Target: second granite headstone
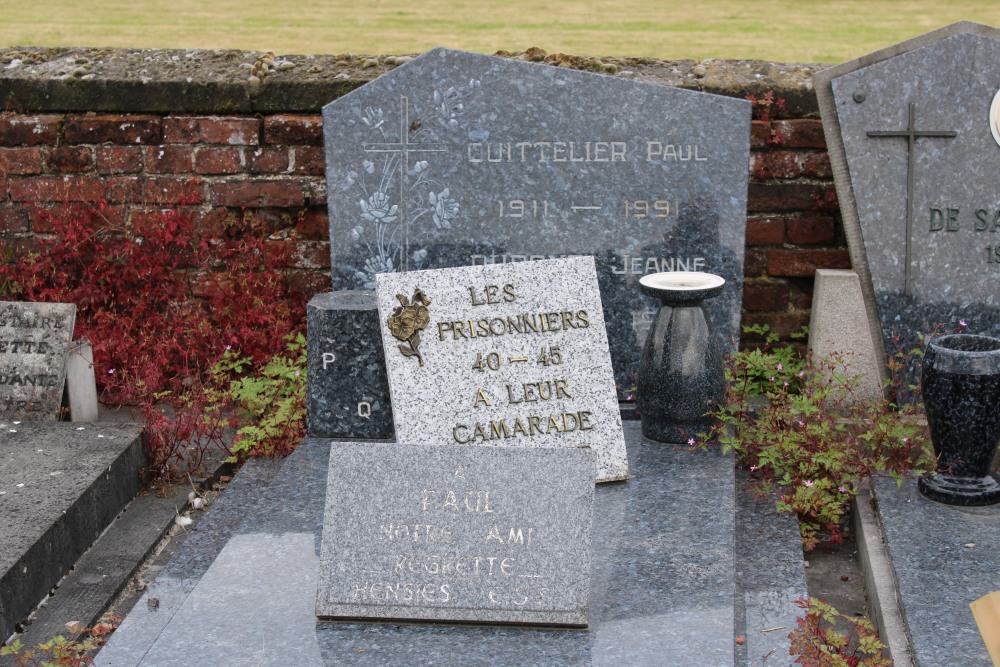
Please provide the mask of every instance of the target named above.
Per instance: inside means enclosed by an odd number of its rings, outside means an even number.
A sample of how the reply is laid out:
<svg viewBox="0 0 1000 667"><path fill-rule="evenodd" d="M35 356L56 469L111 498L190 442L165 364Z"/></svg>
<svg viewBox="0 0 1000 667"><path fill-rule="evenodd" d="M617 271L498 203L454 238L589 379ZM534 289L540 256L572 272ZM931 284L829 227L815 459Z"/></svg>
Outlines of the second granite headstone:
<svg viewBox="0 0 1000 667"><path fill-rule="evenodd" d="M1000 334L1000 235L1000 199L997 194L995 161L1000 153L1000 30L971 23L958 23L818 73L815 78L854 270L858 271L869 312L873 339L889 356L916 346L918 334L958 328L995 336ZM916 382L918 367L912 364L909 383Z"/></svg>
<svg viewBox="0 0 1000 667"><path fill-rule="evenodd" d="M598 482L628 479L629 471L619 407L616 398L596 272L592 258L580 257L512 264L498 264L376 275L376 288L397 440L406 443L539 447L592 447L596 453Z"/></svg>

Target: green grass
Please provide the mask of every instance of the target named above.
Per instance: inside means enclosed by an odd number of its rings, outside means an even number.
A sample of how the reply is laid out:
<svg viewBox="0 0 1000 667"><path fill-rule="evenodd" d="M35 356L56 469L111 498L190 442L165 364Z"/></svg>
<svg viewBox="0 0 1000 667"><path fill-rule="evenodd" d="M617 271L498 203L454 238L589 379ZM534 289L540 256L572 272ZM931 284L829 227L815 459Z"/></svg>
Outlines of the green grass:
<svg viewBox="0 0 1000 667"><path fill-rule="evenodd" d="M96 46L272 50L278 54L417 53L439 45L491 54L499 49L518 51L535 45L548 51L584 55L651 56L661 58L726 58L805 62L835 62L847 60L959 20L970 20L1000 27L1000 3L996 0L541 0L352 0L291 0L285 3L268 0L124 0L50 0L46 2L7 2L0 20L0 46Z"/></svg>

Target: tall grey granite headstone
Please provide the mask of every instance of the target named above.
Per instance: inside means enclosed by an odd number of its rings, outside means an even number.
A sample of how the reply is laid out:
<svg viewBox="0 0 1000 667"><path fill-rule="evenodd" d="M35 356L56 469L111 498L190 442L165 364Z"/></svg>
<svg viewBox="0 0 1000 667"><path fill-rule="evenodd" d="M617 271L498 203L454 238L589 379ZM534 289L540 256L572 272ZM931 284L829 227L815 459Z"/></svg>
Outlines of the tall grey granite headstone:
<svg viewBox="0 0 1000 667"><path fill-rule="evenodd" d="M0 420L15 420L36 421L55 420L60 410L66 377L66 363L74 328L76 308L75 304L10 302L0 302Z"/></svg>
<svg viewBox="0 0 1000 667"><path fill-rule="evenodd" d="M990 335L1000 335L1000 199L995 172L1000 146L1000 30L963 21L814 75L853 265L861 280L873 336L887 356L912 348L918 334L941 328L959 328ZM915 380L916 366L910 369L911 380Z"/></svg>
<svg viewBox="0 0 1000 667"><path fill-rule="evenodd" d="M513 264L496 264L376 275L376 292L397 438L400 442L498 447L591 447L596 451L597 481L627 480L629 472L623 429L615 389L594 262L591 258L578 257Z"/></svg>
<svg viewBox="0 0 1000 667"><path fill-rule="evenodd" d="M376 273L590 255L596 259L614 370L620 397L633 385L642 346L658 304L640 293L635 282L644 274L672 270L698 270L722 275L732 287L709 307L718 332L727 347L738 339L742 290L751 104L742 100L532 63L436 48L329 104L323 110L334 290L372 289Z"/></svg>
<svg viewBox="0 0 1000 667"><path fill-rule="evenodd" d="M320 618L408 619L587 626L591 575L591 532L595 465L589 448L534 449L369 443L335 443L331 446L316 611Z"/></svg>

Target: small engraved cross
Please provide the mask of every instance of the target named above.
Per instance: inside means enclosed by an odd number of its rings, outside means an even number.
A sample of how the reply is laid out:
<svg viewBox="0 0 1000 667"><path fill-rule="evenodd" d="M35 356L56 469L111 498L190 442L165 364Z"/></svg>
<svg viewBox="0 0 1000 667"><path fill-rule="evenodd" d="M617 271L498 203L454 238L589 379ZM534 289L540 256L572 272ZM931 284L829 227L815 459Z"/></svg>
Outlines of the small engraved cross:
<svg viewBox="0 0 1000 667"><path fill-rule="evenodd" d="M363 143L363 148L366 152L385 153L391 153L400 156L400 209L403 214L405 228L404 235L403 271L407 269L409 254L409 219L405 212L405 200L407 189L407 179L410 153L427 152L443 152L448 150L448 145L440 143L410 143L409 138L410 131L420 127L414 120L415 127L411 128L409 113L408 97L400 95L400 137L398 142L392 143Z"/></svg>
<svg viewBox="0 0 1000 667"><path fill-rule="evenodd" d="M899 137L906 138L908 143L907 150L906 232L905 245L905 280L904 293L908 296L912 294L911 279L912 251L913 204L915 161L915 147L916 139L921 137L956 138L958 133L954 131L917 130L915 120L915 104L911 101L908 106L908 127L903 130L884 130L867 132L867 136L874 138Z"/></svg>

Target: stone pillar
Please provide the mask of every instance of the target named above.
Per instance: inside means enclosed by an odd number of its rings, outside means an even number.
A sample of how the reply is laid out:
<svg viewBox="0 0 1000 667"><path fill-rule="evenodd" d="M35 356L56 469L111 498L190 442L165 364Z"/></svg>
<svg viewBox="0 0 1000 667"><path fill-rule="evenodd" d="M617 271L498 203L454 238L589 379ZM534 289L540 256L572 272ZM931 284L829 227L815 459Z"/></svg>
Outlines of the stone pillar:
<svg viewBox="0 0 1000 667"><path fill-rule="evenodd" d="M394 431L387 376L375 293L365 291L341 291L319 294L312 298L307 307L307 379L307 419L309 436L327 438L384 439L391 437Z"/></svg>

